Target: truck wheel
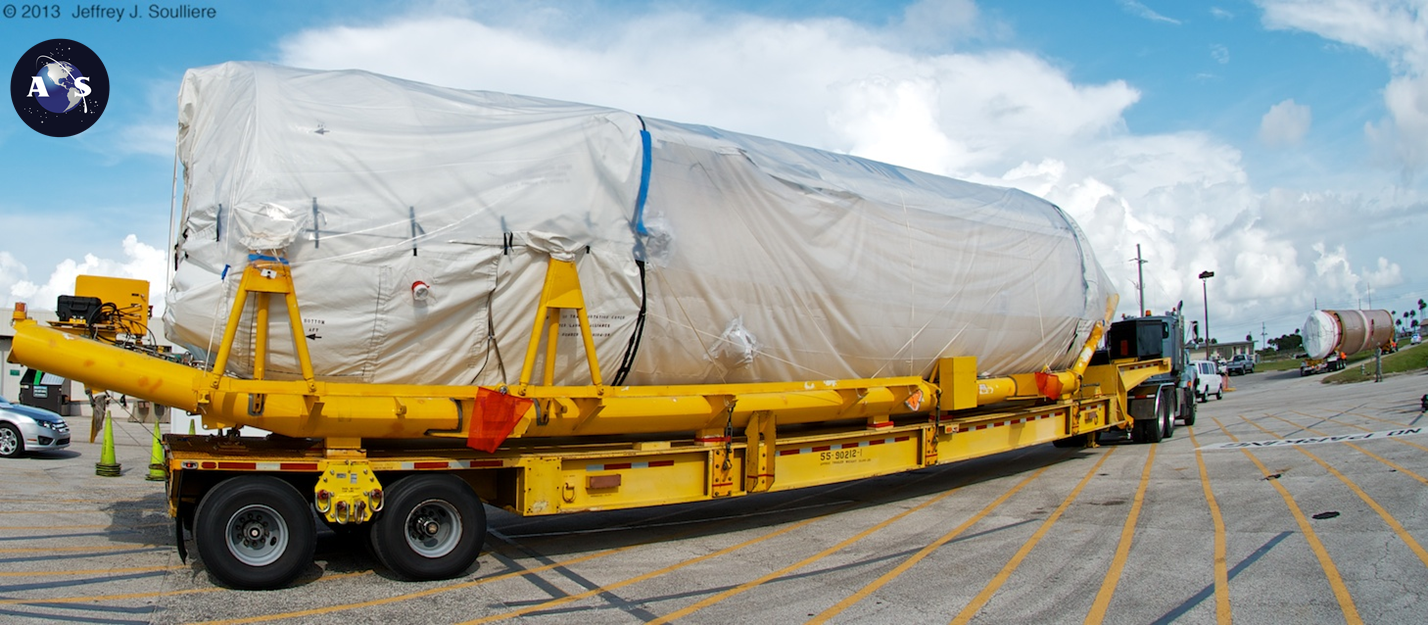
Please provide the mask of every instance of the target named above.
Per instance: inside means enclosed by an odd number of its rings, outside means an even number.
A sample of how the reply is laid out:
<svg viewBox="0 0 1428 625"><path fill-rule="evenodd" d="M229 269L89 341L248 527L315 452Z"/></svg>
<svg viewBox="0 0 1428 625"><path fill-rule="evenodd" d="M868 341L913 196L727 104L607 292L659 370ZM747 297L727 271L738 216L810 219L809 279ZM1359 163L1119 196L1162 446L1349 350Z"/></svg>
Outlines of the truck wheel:
<svg viewBox="0 0 1428 625"><path fill-rule="evenodd" d="M434 580L454 577L469 569L479 555L486 535L485 511L480 499L465 482L452 475L412 475L399 480L390 487L383 509L374 517L371 538L372 551L386 567L399 575L414 580Z"/></svg>
<svg viewBox="0 0 1428 625"><path fill-rule="evenodd" d="M1160 414L1160 420L1163 425L1162 439L1168 439L1173 436L1175 425L1175 416L1169 405L1169 401L1162 402L1159 410Z"/></svg>
<svg viewBox="0 0 1428 625"><path fill-rule="evenodd" d="M1145 444L1152 444L1160 442L1162 435L1162 427L1161 418L1155 420L1145 419L1136 420L1133 425L1132 434L1134 442Z"/></svg>
<svg viewBox="0 0 1428 625"><path fill-rule="evenodd" d="M1186 402L1182 402L1181 409L1182 420L1185 426L1191 426L1195 425L1197 408L1196 404L1193 400Z"/></svg>
<svg viewBox="0 0 1428 625"><path fill-rule="evenodd" d="M241 589L271 589L285 586L312 562L315 546L315 527L306 501L291 484L270 476L245 476L226 479L208 492L199 503L193 525L197 549L209 572L226 585Z"/></svg>
<svg viewBox="0 0 1428 625"><path fill-rule="evenodd" d="M24 449L23 437L15 426L9 423L0 423L0 457L10 458L18 456L23 453Z"/></svg>
<svg viewBox="0 0 1428 625"><path fill-rule="evenodd" d="M1223 388L1219 389L1217 389L1216 397L1217 401L1222 400L1223 398Z"/></svg>

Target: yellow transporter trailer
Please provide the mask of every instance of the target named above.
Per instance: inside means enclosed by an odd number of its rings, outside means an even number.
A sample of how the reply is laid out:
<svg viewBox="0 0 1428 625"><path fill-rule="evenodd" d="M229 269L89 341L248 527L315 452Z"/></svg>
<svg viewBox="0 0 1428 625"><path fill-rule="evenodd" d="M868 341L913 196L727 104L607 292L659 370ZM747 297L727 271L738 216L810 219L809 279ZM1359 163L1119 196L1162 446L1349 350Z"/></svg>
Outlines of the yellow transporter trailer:
<svg viewBox="0 0 1428 625"><path fill-rule="evenodd" d="M1071 370L979 379L974 357L943 358L929 379L919 377L681 386L618 387L602 384L574 264L551 259L520 383L506 387L387 385L325 382L313 375L288 264L281 258L254 254L244 272L219 352L207 372L125 348L122 317L42 327L16 306L13 358L19 362L108 390L199 413L208 428L232 428L226 436L165 435L167 490L181 555L187 525L210 573L236 588L274 588L288 583L311 561L316 536L308 507L315 507L328 523L368 532L373 551L389 569L411 579L437 579L460 575L478 558L486 532L483 502L527 516L681 503L822 485L924 468L1050 442L1062 446L1085 446L1101 431L1132 427L1126 391L1170 368L1167 359L1128 359L1090 365L1100 325ZM534 380L539 343L546 342L544 379L551 379L561 310L573 311L579 319L592 384L578 387L539 385ZM294 339L303 380L264 380L271 298L283 298ZM223 375L248 300L254 300L254 380ZM263 440L236 436L236 426L261 427L275 434ZM1159 401L1153 415L1161 422L1173 417Z"/></svg>

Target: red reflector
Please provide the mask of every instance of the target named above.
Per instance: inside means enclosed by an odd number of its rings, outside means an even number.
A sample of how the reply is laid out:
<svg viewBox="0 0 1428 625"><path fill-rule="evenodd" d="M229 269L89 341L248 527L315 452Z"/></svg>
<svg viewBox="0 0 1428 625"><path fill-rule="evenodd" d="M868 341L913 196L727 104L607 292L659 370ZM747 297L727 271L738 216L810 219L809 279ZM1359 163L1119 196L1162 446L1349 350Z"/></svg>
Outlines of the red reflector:
<svg viewBox="0 0 1428 625"><path fill-rule="evenodd" d="M302 463L284 462L279 465L280 470L285 471L318 471L318 463Z"/></svg>
<svg viewBox="0 0 1428 625"><path fill-rule="evenodd" d="M499 467L503 466L503 462L498 460L485 460L483 461L472 461L470 465L474 468L480 468Z"/></svg>
<svg viewBox="0 0 1428 625"><path fill-rule="evenodd" d="M201 469L215 469L217 465L215 462L205 461L201 463Z"/></svg>
<svg viewBox="0 0 1428 625"><path fill-rule="evenodd" d="M652 468L659 467L667 467L675 465L673 460L665 460L663 461L653 461L648 463L648 466Z"/></svg>
<svg viewBox="0 0 1428 625"><path fill-rule="evenodd" d="M421 461L413 463L414 469L444 469L449 467L449 463L445 461Z"/></svg>
<svg viewBox="0 0 1428 625"><path fill-rule="evenodd" d="M218 462L218 469L233 470L256 470L256 462L241 462L222 461Z"/></svg>
<svg viewBox="0 0 1428 625"><path fill-rule="evenodd" d="M778 452L778 455L781 456L795 455L801 452L799 449L786 449Z"/></svg>
<svg viewBox="0 0 1428 625"><path fill-rule="evenodd" d="M632 469L632 463L614 463L610 464L604 464L604 470L610 471L611 470L615 470Z"/></svg>
<svg viewBox="0 0 1428 625"><path fill-rule="evenodd" d="M846 443L839 446L840 449L851 449L859 447L859 443Z"/></svg>
<svg viewBox="0 0 1428 625"><path fill-rule="evenodd" d="M877 439L868 441L868 445L878 445L885 444L886 440L884 439Z"/></svg>
<svg viewBox="0 0 1428 625"><path fill-rule="evenodd" d="M896 437L893 442L904 442L910 440L911 436L904 436L900 437Z"/></svg>
<svg viewBox="0 0 1428 625"><path fill-rule="evenodd" d="M812 447L812 452L818 452L827 451L831 450L831 445L825 445L823 446L818 446Z"/></svg>

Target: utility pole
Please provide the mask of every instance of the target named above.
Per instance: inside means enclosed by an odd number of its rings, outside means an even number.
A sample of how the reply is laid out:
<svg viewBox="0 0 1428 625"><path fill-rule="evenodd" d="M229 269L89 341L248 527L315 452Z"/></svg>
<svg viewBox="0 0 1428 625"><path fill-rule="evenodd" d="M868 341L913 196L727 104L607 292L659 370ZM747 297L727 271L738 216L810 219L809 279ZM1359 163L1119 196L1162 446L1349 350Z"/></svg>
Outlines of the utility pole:
<svg viewBox="0 0 1428 625"><path fill-rule="evenodd" d="M1262 338L1261 344L1261 348L1267 347L1267 339L1266 324L1262 321L1262 330L1261 334Z"/></svg>
<svg viewBox="0 0 1428 625"><path fill-rule="evenodd" d="M1147 262L1142 258L1141 251L1141 244L1137 244L1137 257L1134 259L1137 264L1138 276L1137 285L1139 297L1139 307L1137 316L1145 315L1144 290L1143 265Z"/></svg>
<svg viewBox="0 0 1428 625"><path fill-rule="evenodd" d="M1202 280L1202 294L1204 305L1204 317L1205 321L1204 326L1204 340L1207 347L1206 356L1210 358L1209 344L1210 346L1210 334L1208 318L1208 308L1207 283L1208 279L1214 277L1216 273L1207 270L1201 272L1197 277Z"/></svg>

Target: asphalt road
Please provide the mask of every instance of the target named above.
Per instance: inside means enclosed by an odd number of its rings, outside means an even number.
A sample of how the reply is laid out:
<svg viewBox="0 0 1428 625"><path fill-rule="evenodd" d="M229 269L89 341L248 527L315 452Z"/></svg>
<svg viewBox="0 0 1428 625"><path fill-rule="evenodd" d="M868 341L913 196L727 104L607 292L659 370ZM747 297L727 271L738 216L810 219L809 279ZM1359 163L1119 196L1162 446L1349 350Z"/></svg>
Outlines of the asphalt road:
<svg viewBox="0 0 1428 625"><path fill-rule="evenodd" d="M694 623L1217 623L1421 623L1428 619L1428 436L1402 433L1427 424L1417 399L1428 391L1428 374L1402 375L1378 384L1332 386L1287 371L1230 378L1236 390L1200 406L1198 421L1157 446L1111 442L1094 449L1062 450L1048 445L974 461L830 487L664 508L527 519L490 509L491 535L479 565L460 579L426 583L398 582L362 550L324 531L314 566L290 589L246 593L218 587L195 556L179 561L160 483L144 481L150 448L147 426L121 422L115 433L122 477L96 477L100 446L87 443L87 419L70 419L78 442L64 453L0 461L0 622L168 623L184 622L397 623L513 620L543 623L639 623L666 620ZM1301 441L1369 432L1398 432L1397 437L1289 446L1265 443L1282 439ZM1197 446L1254 441L1258 447L1197 451Z"/></svg>

